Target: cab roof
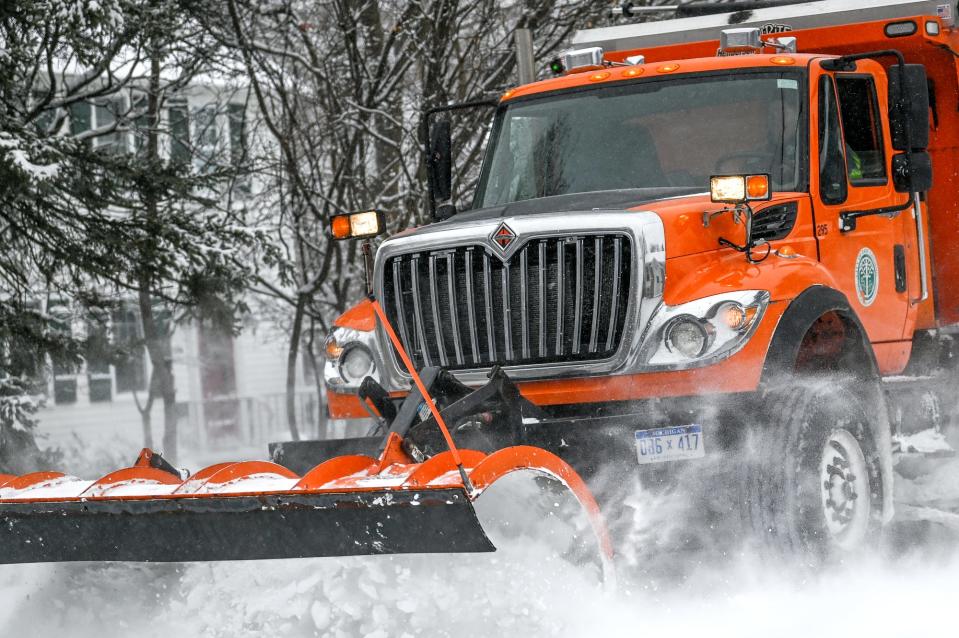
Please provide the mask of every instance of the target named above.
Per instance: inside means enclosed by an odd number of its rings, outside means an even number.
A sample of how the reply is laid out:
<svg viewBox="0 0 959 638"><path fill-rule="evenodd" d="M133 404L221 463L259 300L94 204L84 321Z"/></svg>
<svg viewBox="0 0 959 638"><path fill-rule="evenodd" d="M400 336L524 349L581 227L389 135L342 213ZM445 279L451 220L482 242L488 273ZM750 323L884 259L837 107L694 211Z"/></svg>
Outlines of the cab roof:
<svg viewBox="0 0 959 638"><path fill-rule="evenodd" d="M572 73L558 77L544 80L512 89L502 96L503 101L525 96L582 86L588 86L690 73L697 73L727 70L765 68L771 70L781 70L787 68L804 68L811 59L822 56L807 54L757 54L751 55L682 59L634 65L606 67Z"/></svg>

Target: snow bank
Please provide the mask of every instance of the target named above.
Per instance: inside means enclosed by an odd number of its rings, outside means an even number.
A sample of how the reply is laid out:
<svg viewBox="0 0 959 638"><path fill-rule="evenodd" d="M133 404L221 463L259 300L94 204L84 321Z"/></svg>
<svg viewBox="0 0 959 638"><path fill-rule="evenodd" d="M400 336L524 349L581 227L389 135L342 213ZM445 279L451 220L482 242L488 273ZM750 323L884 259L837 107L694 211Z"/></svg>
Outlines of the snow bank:
<svg viewBox="0 0 959 638"><path fill-rule="evenodd" d="M647 635L694 636L906 636L950 629L955 623L954 599L959 560L940 564L866 562L805 582L742 559L723 571L704 570L681 585L656 588L640 581L627 581L617 593L606 594L568 571L568 567L546 559L531 545L528 560L518 564L498 556L373 557L163 566L107 565L0 567L0 635L97 637L130 636L384 636L624 636Z"/></svg>

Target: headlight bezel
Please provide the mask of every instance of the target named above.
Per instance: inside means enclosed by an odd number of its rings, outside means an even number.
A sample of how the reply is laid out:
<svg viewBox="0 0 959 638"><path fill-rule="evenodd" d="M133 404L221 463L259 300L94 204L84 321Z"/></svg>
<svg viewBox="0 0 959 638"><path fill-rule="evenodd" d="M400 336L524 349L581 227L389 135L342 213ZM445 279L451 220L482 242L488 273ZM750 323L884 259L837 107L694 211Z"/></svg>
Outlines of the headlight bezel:
<svg viewBox="0 0 959 638"><path fill-rule="evenodd" d="M769 292L764 290L747 290L709 296L674 306L669 306L663 303L657 308L643 337L640 358L642 369L647 371L668 370L680 370L708 366L731 356L743 348L752 336L761 321L770 300ZM707 335L706 344L699 354L690 356L671 348L667 341L671 332L680 322L697 322ZM729 325L722 313L723 308L741 308L743 323L738 326Z"/></svg>
<svg viewBox="0 0 959 638"><path fill-rule="evenodd" d="M374 331L362 331L351 328L336 326L327 337L324 350L327 355L324 366L324 380L326 387L337 392L356 394L365 376L370 376L379 381L380 362L378 356ZM360 348L368 355L371 363L366 373L358 379L350 378L344 372L343 367L350 352Z"/></svg>

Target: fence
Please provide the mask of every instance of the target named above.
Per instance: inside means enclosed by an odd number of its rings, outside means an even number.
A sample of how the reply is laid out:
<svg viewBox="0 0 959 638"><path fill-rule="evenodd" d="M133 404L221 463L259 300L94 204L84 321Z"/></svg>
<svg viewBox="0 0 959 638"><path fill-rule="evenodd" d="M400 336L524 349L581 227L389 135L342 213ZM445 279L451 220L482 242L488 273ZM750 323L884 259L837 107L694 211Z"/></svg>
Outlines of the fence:
<svg viewBox="0 0 959 638"><path fill-rule="evenodd" d="M219 397L197 402L187 402L181 405L181 430L184 435L194 439L194 443L204 448L249 444L256 445L269 441L289 439L285 393L272 393L248 397ZM300 436L305 439L320 439L329 437L324 396L311 391L300 391L295 394L294 409Z"/></svg>

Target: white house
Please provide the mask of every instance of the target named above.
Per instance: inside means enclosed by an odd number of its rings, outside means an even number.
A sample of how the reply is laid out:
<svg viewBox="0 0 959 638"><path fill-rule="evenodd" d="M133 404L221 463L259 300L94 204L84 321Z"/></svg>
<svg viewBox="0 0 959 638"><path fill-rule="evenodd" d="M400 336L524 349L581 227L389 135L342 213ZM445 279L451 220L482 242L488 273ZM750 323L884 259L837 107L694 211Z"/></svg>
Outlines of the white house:
<svg viewBox="0 0 959 638"><path fill-rule="evenodd" d="M266 455L265 441L287 438L285 395L287 337L268 321L249 320L240 336L220 333L200 323L177 326L170 343L180 422L180 457L190 458L240 446L261 447L258 456ZM88 446L126 447L133 458L143 443L140 413L136 405L146 400L151 368L144 347L138 346L126 361L117 365L90 355L79 370L53 367L44 407L40 408L38 433L50 445L65 447ZM198 172L221 161L243 162L249 144L247 92L239 89L210 85L192 86L167 99L162 119L161 154L193 163ZM117 153L133 152L144 142L132 117L146 98L134 88L95 102L71 106L67 125L75 136L131 118L135 125L89 139L94 148ZM66 328L80 335L100 330L103 339L124 345L140 337L139 312L133 300L112 312L105 322L91 322L71 311L69 300L47 299L37 303L49 314L62 316ZM301 366L297 386L297 419L304 436L315 436L321 399L309 370ZM162 402L157 398L153 408L153 439L157 447L162 439ZM258 185L249 179L234 187L234 197L253 196Z"/></svg>

